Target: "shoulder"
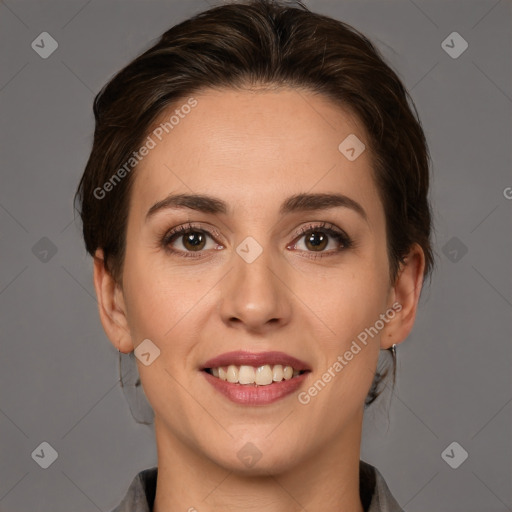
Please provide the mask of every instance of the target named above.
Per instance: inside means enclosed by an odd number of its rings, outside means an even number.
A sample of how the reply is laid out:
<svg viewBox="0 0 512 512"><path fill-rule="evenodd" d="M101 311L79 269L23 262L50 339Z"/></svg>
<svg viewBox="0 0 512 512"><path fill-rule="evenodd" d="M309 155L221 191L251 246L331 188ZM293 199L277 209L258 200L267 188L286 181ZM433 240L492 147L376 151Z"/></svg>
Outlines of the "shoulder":
<svg viewBox="0 0 512 512"><path fill-rule="evenodd" d="M360 482L361 498L365 512L404 512L393 496L384 479L380 472L373 466L363 461L360 461Z"/></svg>
<svg viewBox="0 0 512 512"><path fill-rule="evenodd" d="M140 472L134 477L122 502L114 509L110 512L151 512L155 496L157 476L157 467L153 467L144 470Z"/></svg>

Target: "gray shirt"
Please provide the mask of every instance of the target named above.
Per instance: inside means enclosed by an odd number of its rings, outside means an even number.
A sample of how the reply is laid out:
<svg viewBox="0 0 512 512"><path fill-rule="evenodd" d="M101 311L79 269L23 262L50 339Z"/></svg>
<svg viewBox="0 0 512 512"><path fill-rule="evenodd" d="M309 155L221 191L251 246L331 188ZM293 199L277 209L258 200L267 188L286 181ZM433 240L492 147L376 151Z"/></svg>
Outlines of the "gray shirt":
<svg viewBox="0 0 512 512"><path fill-rule="evenodd" d="M404 512L393 497L382 476L376 468L360 460L360 495L363 508L365 512ZM157 471L157 467L153 467L142 471L135 476L123 500L112 512L152 512L156 491Z"/></svg>

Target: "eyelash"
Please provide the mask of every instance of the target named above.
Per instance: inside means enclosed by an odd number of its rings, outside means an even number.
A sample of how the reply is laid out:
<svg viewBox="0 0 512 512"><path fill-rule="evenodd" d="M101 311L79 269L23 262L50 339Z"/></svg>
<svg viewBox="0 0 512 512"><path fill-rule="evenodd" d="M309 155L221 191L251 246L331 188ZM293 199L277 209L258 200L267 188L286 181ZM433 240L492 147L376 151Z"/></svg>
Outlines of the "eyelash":
<svg viewBox="0 0 512 512"><path fill-rule="evenodd" d="M327 222L320 222L322 223L309 225L299 229L293 245L297 244L299 239L307 234L315 232L322 232L331 237L339 243L341 247L337 249L329 251L322 251L318 252L312 251L307 251L307 258L316 259L326 257L338 254L343 251L352 248L354 244L351 238L342 230Z"/></svg>
<svg viewBox="0 0 512 512"><path fill-rule="evenodd" d="M300 228L297 233L293 243L288 246L295 246L302 237L311 233L320 231L335 239L341 246L337 250L314 252L316 251L305 251L310 259L316 259L337 254L354 246L353 242L347 234L343 231L331 224L326 222L317 224L313 224ZM161 241L162 247L168 252L183 257L200 258L203 251L185 251L173 249L170 244L180 237L190 233L201 233L212 238L215 236L220 238L220 234L214 230L210 231L196 227L192 224L188 223L174 228L165 234ZM196 256L195 252L199 253Z"/></svg>

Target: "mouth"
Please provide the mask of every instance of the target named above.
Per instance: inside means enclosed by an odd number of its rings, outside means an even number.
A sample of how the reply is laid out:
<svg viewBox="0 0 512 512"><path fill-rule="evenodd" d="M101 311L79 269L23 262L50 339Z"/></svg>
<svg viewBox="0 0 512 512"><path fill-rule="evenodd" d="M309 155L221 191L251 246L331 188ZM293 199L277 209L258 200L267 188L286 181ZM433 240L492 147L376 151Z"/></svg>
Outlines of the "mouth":
<svg viewBox="0 0 512 512"><path fill-rule="evenodd" d="M235 403L247 405L263 405L272 403L292 393L301 385L311 369L307 364L298 359L281 352L252 353L240 351L223 354L207 361L200 369L205 376L207 381L218 391Z"/></svg>

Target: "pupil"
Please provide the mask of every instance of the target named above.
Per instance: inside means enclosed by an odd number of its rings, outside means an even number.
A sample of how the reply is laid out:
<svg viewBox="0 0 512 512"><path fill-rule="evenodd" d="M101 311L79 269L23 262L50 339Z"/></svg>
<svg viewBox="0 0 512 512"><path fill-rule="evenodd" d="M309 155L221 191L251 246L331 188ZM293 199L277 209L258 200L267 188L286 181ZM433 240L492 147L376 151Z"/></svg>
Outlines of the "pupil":
<svg viewBox="0 0 512 512"><path fill-rule="evenodd" d="M202 234L200 233L191 233L185 236L185 246L189 248L191 247L193 249L201 248L200 246L204 245L204 238Z"/></svg>
<svg viewBox="0 0 512 512"><path fill-rule="evenodd" d="M308 238L308 242L310 243L312 247L317 248L324 248L326 244L327 238L323 233L317 232L312 232Z"/></svg>

